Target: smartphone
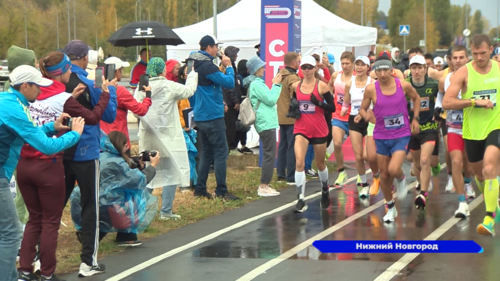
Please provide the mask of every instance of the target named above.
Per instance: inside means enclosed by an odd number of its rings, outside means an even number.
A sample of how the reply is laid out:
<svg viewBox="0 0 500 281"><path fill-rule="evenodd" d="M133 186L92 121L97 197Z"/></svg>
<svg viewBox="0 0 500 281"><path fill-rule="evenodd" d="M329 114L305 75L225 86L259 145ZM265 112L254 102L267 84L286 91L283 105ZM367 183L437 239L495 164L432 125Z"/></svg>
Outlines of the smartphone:
<svg viewBox="0 0 500 281"><path fill-rule="evenodd" d="M116 66L115 64L106 64L105 70L106 76L105 74L105 78L109 81L113 80L115 78L115 74Z"/></svg>
<svg viewBox="0 0 500 281"><path fill-rule="evenodd" d="M194 62L194 60L189 60L187 64L187 74L189 75L193 68Z"/></svg>
<svg viewBox="0 0 500 281"><path fill-rule="evenodd" d="M72 126L72 118L67 118L63 121L63 125L69 127L71 130Z"/></svg>
<svg viewBox="0 0 500 281"><path fill-rule="evenodd" d="M217 55L220 59L221 58L225 55L224 52L225 51L224 48L225 47L219 46L219 50Z"/></svg>
<svg viewBox="0 0 500 281"><path fill-rule="evenodd" d="M97 88L101 88L103 84L104 67L97 67L95 70L95 87Z"/></svg>
<svg viewBox="0 0 500 281"><path fill-rule="evenodd" d="M140 76L139 87L139 91L143 91L144 90L143 86L149 86L149 76L148 74L144 74Z"/></svg>

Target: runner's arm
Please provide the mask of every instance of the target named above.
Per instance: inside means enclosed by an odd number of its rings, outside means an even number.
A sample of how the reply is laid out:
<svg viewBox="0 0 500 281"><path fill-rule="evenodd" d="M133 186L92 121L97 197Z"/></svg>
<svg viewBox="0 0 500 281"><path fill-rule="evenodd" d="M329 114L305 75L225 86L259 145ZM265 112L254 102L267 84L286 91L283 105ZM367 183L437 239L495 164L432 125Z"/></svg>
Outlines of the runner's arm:
<svg viewBox="0 0 500 281"><path fill-rule="evenodd" d="M413 120L417 120L415 119L419 117L420 106L416 106L421 104L420 97L416 91L410 83L403 81L401 81L405 94L413 101L414 107L414 116Z"/></svg>
<svg viewBox="0 0 500 281"><path fill-rule="evenodd" d="M347 83L346 84L344 90L344 98L343 105L350 105L351 102L350 89L352 85L352 80Z"/></svg>
<svg viewBox="0 0 500 281"><path fill-rule="evenodd" d="M443 99L443 108L449 110L458 110L466 108L472 106L472 102L470 99L466 100L458 99L458 95L465 83L466 78L468 73L466 67L462 67L457 71L454 74L451 78L450 82L451 82L449 87L446 92Z"/></svg>
<svg viewBox="0 0 500 281"><path fill-rule="evenodd" d="M366 87L360 109L359 110L359 114L364 120L368 122L370 117L367 111L369 108L373 97L375 93L375 88L374 84L371 84Z"/></svg>
<svg viewBox="0 0 500 281"><path fill-rule="evenodd" d="M329 92L329 87L326 83L320 82L319 85L319 91L326 102L327 103L321 103L319 106L325 110L332 112L332 113L336 111L336 110L334 102L333 97L330 91ZM315 95L311 95L312 98Z"/></svg>

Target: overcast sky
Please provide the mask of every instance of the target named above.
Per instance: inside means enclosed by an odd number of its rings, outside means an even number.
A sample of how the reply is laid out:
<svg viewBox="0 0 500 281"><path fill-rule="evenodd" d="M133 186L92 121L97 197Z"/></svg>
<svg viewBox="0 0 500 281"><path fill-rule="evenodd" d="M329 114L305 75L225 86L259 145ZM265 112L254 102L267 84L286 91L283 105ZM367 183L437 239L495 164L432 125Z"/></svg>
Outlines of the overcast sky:
<svg viewBox="0 0 500 281"><path fill-rule="evenodd" d="M498 13L494 12L497 10L497 4L500 0L467 0L467 4L471 5L472 12L471 10L471 15L477 10L481 11L482 15L488 19L491 27L496 26ZM387 16L390 6L391 0L379 0L379 10L384 11ZM464 5L466 1L464 0L451 0L451 5Z"/></svg>

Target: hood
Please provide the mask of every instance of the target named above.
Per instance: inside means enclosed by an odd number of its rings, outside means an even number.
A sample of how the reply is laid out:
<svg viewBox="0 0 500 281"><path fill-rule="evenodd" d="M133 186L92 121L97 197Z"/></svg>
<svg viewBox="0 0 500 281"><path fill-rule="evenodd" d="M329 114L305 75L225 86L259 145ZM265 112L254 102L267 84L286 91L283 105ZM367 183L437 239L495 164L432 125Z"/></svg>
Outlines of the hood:
<svg viewBox="0 0 500 281"><path fill-rule="evenodd" d="M178 64L180 63L174 59L171 59L166 62L166 69L167 73L166 74L166 78L171 81L178 82L178 76L174 75L173 72L174 67Z"/></svg>
<svg viewBox="0 0 500 281"><path fill-rule="evenodd" d="M40 87L41 91L41 92L37 98L37 100L44 100L53 96L57 95L61 93L66 92L66 87L63 83L51 79L49 80L53 81L52 85L51 85L47 87Z"/></svg>
<svg viewBox="0 0 500 281"><path fill-rule="evenodd" d="M247 61L248 60L244 59L238 62L237 68L238 74L242 76L243 77L247 77L249 75L248 70L246 66Z"/></svg>
<svg viewBox="0 0 500 281"><path fill-rule="evenodd" d="M396 51L400 51L399 48L396 47L392 49L391 52L391 56L392 60L396 63L399 63L400 61L399 57L398 57L395 55Z"/></svg>
<svg viewBox="0 0 500 281"><path fill-rule="evenodd" d="M214 60L214 57L213 57L206 52L202 51L197 51L199 52L192 53L189 57L189 59L192 59L198 61L210 61L210 62Z"/></svg>
<svg viewBox="0 0 500 281"><path fill-rule="evenodd" d="M243 79L243 86L246 88L248 88L250 84L254 81L258 79L262 79L254 75L250 75L248 76L247 77Z"/></svg>
<svg viewBox="0 0 500 281"><path fill-rule="evenodd" d="M102 131L101 132L101 136L100 143L101 149L103 152L107 152L116 155L120 155L120 154L111 142L108 136Z"/></svg>
<svg viewBox="0 0 500 281"><path fill-rule="evenodd" d="M14 45L13 45L8 49L7 53L8 67L10 71L14 70L16 68L21 65L29 65L34 67L36 58L34 50L24 49Z"/></svg>
<svg viewBox="0 0 500 281"><path fill-rule="evenodd" d="M297 74L297 71L293 72L292 72L286 67L281 69L280 69L279 73L282 75L283 79L288 76L290 75Z"/></svg>
<svg viewBox="0 0 500 281"><path fill-rule="evenodd" d="M232 46L228 46L226 49L225 47L224 54L227 56L234 62L238 53L240 50L239 48Z"/></svg>

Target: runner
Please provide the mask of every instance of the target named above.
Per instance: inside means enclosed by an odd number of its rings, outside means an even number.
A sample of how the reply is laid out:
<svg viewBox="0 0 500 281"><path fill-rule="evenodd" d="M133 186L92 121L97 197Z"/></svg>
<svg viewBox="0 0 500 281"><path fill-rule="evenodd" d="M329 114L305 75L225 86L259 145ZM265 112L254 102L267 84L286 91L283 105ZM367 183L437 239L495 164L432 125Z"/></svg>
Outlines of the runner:
<svg viewBox="0 0 500 281"><path fill-rule="evenodd" d="M420 125L420 134L412 136L408 146L412 155L413 163L413 171L420 184L416 189L418 193L415 199L415 203L417 208L425 209L426 203L426 199L428 195L427 191L432 191L430 183L431 177L431 155L438 155L438 151L439 137L437 131L439 125L434 119L435 100L438 92L438 81L428 77L426 74L426 64L424 56L416 55L410 61L410 66L411 76L406 81L412 85L420 96L421 103L419 105L420 116L413 116L413 113L416 108L415 104L408 99L408 109L410 113L410 117L418 121ZM432 173L435 175L436 171Z"/></svg>
<svg viewBox="0 0 500 281"><path fill-rule="evenodd" d="M348 178L348 176L344 166L344 157L342 149L342 145L344 141L344 136L349 136L349 123L348 123L350 111L349 109L346 116L341 116L340 114L343 105L345 93L345 85L352 80L355 75L353 72L354 68L354 56L352 52L344 52L341 56L341 64L342 70L333 74L329 83L330 88L334 93L336 112L333 113L332 118L332 132L334 144L334 153L337 164L339 176L334 183L334 188L340 188L344 185Z"/></svg>
<svg viewBox="0 0 500 281"><path fill-rule="evenodd" d="M444 71L436 71L438 70L432 68L428 68L427 73L428 76L433 79L438 80L443 75ZM411 48L408 53L409 58L410 62L411 60L414 56L419 55L423 57L424 55L423 50L418 47L413 47L415 48ZM404 77L407 78L411 77L411 73L410 69L407 69L404 73Z"/></svg>
<svg viewBox="0 0 500 281"><path fill-rule="evenodd" d="M448 126L448 145L453 163L452 170L453 185L456 189L458 195L459 205L458 209L455 212L455 217L460 218L465 218L470 215L468 206L466 200L466 196L470 198L475 198L475 193L471 184L471 175L468 168L468 164L467 155L464 151L464 141L462 137L462 128L463 110L448 110L446 119ZM467 51L465 47L459 45L454 47L451 55L452 59L453 69L459 69L467 63ZM446 76L440 79L439 86L438 103L442 102L443 97L442 93L448 89L450 85L450 80L453 75L453 70ZM461 98L461 94L459 91L458 98ZM464 193L464 183L465 181L465 191ZM462 172L466 175L463 177Z"/></svg>
<svg viewBox="0 0 500 281"><path fill-rule="evenodd" d="M484 199L486 207L486 215L482 223L477 226L477 233L495 236L494 225L496 219L500 218L498 211L498 204L499 186L497 178L500 154L500 144L499 140L500 134L500 108L496 104L500 91L500 63L490 60L492 49L489 36L484 34L474 35L471 41L471 49L474 60L455 72L453 78L443 100L443 107L449 110L458 110L463 109L463 138L465 142L465 147L473 172L476 176L476 182L479 188L484 194ZM461 99L457 98L460 91L462 93Z"/></svg>
<svg viewBox="0 0 500 281"><path fill-rule="evenodd" d="M397 212L393 198L391 186L394 180L397 188L398 201L403 199L407 196L406 180L404 172L401 168L403 164L411 134L418 134L420 129L417 121L419 114L419 107L415 108L414 115L415 117L410 126L408 111L406 104L406 96L410 97L414 104L420 104L420 97L412 86L408 83L395 78L391 75L392 65L390 61L379 58L374 65L374 69L377 75L378 79L375 83L367 86L365 92L362 104L360 110L360 114L364 120L376 123L374 131L374 138L376 143L378 163L381 175L381 186L388 209L386 214L383 219L387 223L393 222L397 216ZM371 103L373 103L373 113L367 111Z"/></svg>
<svg viewBox="0 0 500 281"><path fill-rule="evenodd" d="M368 122L364 121L359 114L359 110L362 102L366 86L372 83L372 79L367 76L370 64L368 57L364 56L358 56L355 61L355 69L357 74L354 80L348 82L345 87L345 97L340 116L344 117L350 108L349 125L349 134L356 161L356 169L358 173L358 193L360 199L365 199L369 197L369 184L367 183L366 172L363 154L363 139L367 134Z"/></svg>
<svg viewBox="0 0 500 281"><path fill-rule="evenodd" d="M324 109L335 113L335 105L329 88L327 84L315 78L315 70L316 62L313 56L305 56L301 62L301 68L304 74L304 79L300 82L295 82L292 87L296 89L296 97L299 102L301 116L296 120L294 128L295 142L294 146L296 158L295 182L297 187L298 199L295 209L295 212L301 213L307 210L307 206L304 200L306 177L304 170L305 166L305 158L308 145L312 144L314 148L316 165L317 165L319 178L322 185L322 191L321 208L326 209L330 204L328 181L328 170L325 163L326 148L326 144L329 131L324 116Z"/></svg>

